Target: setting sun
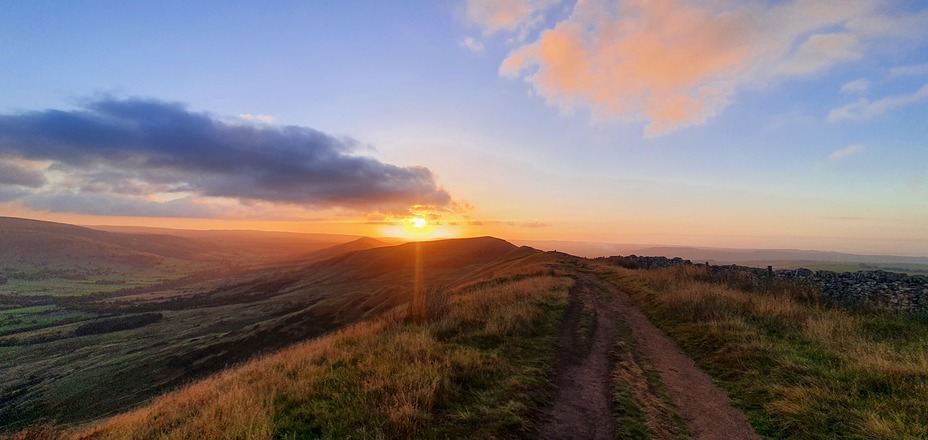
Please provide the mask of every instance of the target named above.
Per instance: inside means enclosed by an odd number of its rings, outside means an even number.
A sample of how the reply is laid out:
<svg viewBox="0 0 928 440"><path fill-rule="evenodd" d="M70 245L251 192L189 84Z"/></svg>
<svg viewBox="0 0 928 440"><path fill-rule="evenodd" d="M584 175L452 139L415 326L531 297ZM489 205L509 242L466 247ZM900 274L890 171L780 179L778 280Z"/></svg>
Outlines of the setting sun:
<svg viewBox="0 0 928 440"><path fill-rule="evenodd" d="M412 226L417 229L421 229L425 228L428 224L427 220L424 218L420 217L416 217L409 220Z"/></svg>

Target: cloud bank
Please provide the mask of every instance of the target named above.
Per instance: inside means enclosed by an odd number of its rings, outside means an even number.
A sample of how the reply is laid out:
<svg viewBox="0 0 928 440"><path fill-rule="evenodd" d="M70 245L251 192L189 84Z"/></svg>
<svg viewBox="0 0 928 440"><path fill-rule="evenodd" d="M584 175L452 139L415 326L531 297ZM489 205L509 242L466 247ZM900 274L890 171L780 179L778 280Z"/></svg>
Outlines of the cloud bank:
<svg viewBox="0 0 928 440"><path fill-rule="evenodd" d="M101 212L117 215L158 215L191 212L205 217L215 212L203 207L202 198L226 198L242 204L266 203L301 206L310 209L346 208L355 210L399 212L414 205L445 206L452 202L448 193L437 185L431 170L420 166L401 167L354 154L362 145L351 139L334 137L304 126L234 125L205 114L188 111L183 105L143 99L104 99L90 102L77 110L51 110L0 116L0 183L33 189L25 204L76 213L81 205L101 207ZM21 163L46 163L40 171L15 165Z"/></svg>
<svg viewBox="0 0 928 440"><path fill-rule="evenodd" d="M645 135L659 136L683 127L701 124L719 114L745 87L758 87L779 79L820 73L840 63L859 61L880 42L914 44L928 36L928 10L893 13L886 11L892 3L878 0L799 0L779 2L754 1L623 0L579 0L570 15L540 33L536 39L515 48L502 63L499 70L502 76L524 79L547 102L569 112L579 108L590 108L595 118L646 122ZM488 31L507 30L536 12L524 10L533 3L523 1L517 13L500 15L498 19L486 19Z"/></svg>

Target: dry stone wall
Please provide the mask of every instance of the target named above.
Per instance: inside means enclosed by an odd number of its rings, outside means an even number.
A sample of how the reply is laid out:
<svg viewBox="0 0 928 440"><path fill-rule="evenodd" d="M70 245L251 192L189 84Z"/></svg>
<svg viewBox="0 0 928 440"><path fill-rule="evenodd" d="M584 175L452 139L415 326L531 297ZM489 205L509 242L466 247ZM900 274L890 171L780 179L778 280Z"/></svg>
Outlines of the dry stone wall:
<svg viewBox="0 0 928 440"><path fill-rule="evenodd" d="M738 272L742 274L748 274L758 280L771 277L807 282L819 288L822 298L842 305L860 306L908 312L928 313L928 277L921 275L914 275L876 270L852 272L813 271L808 269L784 269L773 271L766 269L734 265L708 265L707 272L713 275L722 275L728 272ZM631 255L607 257L608 261L625 267L639 269L654 269L691 266L707 268L707 263L696 263L679 258L653 257Z"/></svg>

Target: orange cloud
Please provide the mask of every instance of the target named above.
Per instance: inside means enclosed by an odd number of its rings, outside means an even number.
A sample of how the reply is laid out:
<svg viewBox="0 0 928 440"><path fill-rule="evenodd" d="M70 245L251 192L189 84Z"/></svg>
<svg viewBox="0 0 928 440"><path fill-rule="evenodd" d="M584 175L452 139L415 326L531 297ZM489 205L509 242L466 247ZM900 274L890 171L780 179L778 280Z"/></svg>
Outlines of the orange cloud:
<svg viewBox="0 0 928 440"><path fill-rule="evenodd" d="M522 77L551 104L570 112L577 108L590 108L597 119L615 118L626 121L646 121L645 135L658 136L682 127L701 124L716 115L731 102L737 89L751 85L761 85L779 77L811 74L825 70L838 63L860 59L874 39L897 38L896 31L878 25L888 18L878 11L884 3L874 0L851 0L840 2L815 0L769 3L756 1L748 2L665 0L579 0L569 16L541 33L536 40L515 49L501 64L500 74L509 77ZM928 26L928 14L916 21ZM924 27L918 33L925 34Z"/></svg>

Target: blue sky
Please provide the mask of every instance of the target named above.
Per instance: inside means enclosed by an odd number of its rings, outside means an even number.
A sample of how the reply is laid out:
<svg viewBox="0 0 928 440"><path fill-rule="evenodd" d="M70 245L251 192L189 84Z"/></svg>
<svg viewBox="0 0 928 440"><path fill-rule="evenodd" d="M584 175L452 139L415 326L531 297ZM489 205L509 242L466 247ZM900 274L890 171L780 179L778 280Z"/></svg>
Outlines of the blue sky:
<svg viewBox="0 0 928 440"><path fill-rule="evenodd" d="M154 168L132 169L133 192L89 183L137 165L98 158L87 164L33 152L34 134L0 136L1 213L91 224L111 223L162 224L174 216L194 227L230 225L244 218L263 228L376 233L375 227L403 222L411 216L428 216L438 235L499 235L503 237L928 254L928 89L928 19L928 8L916 1L781 2L591 1L580 4L547 0L431 2L76 2L12 1L0 3L0 115L17 127L50 110L82 114L95 102L181 103L185 111L232 127L243 124L265 133L296 125L349 141L334 155L370 157L382 170L426 168L430 175L413 183L381 180L370 185L397 185L408 194L387 199L364 192L351 202L315 196L331 189L306 178L299 190L311 196L264 197L253 192L217 191L225 180L204 184L193 174L172 169L170 186L151 177ZM161 160L168 149L150 144L144 154L151 161ZM45 176L41 186L11 178L24 173ZM243 182L230 173L215 178ZM446 192L451 199L422 196Z"/></svg>

